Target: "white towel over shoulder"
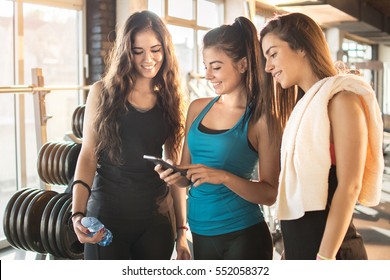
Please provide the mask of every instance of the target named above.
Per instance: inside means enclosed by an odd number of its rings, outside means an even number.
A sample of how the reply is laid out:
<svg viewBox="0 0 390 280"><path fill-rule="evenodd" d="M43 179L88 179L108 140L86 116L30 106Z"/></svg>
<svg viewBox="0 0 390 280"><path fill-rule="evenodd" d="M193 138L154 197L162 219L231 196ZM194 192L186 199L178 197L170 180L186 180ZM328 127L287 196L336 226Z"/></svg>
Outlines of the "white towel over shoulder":
<svg viewBox="0 0 390 280"><path fill-rule="evenodd" d="M328 102L337 93L343 90L353 92L361 96L365 102L368 122L368 140L367 155L362 184L362 189L358 199L359 203L368 206L376 206L380 200L384 163L382 147L383 135L383 124L380 109L375 94L370 85L359 76L348 74L322 79L313 86L296 105L287 124L283 137L281 152L281 171L279 179L279 190L277 202L277 215L279 220L285 220L296 219L303 216L305 211L325 210L328 192L328 177L331 164L330 151L330 122L328 114Z"/></svg>

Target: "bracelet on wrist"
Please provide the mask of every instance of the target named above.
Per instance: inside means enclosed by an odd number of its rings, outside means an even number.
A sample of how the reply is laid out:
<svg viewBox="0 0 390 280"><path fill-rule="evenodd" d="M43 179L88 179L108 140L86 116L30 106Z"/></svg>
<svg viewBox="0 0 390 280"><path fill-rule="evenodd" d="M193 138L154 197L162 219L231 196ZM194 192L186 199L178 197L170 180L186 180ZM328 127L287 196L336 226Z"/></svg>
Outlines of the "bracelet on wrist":
<svg viewBox="0 0 390 280"><path fill-rule="evenodd" d="M91 194L91 189L89 185L83 181L81 180L75 180L71 185L71 191L70 191L72 194L74 186L77 184L79 184L83 186L88 192L88 196L92 195Z"/></svg>
<svg viewBox="0 0 390 280"><path fill-rule="evenodd" d="M184 230L188 231L190 229L186 226L180 226L176 228L178 229L176 230Z"/></svg>
<svg viewBox="0 0 390 280"><path fill-rule="evenodd" d="M80 215L80 216L84 217L86 216L84 212L78 211L79 212L74 212L69 218L68 222L68 226L72 226L70 225L73 224L72 218Z"/></svg>
<svg viewBox="0 0 390 280"><path fill-rule="evenodd" d="M72 218L80 215L84 217L86 216L84 213L79 211L80 212L76 212L71 215L70 219L72 219Z"/></svg>
<svg viewBox="0 0 390 280"><path fill-rule="evenodd" d="M317 252L316 260L331 260L333 259L329 258L323 256L318 253Z"/></svg>

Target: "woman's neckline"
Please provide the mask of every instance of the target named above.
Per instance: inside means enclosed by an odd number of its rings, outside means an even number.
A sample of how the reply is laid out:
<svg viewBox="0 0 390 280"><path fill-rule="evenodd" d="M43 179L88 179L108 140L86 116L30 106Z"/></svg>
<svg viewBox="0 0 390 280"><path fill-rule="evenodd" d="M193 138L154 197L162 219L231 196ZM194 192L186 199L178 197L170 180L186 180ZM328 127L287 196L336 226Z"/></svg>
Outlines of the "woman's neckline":
<svg viewBox="0 0 390 280"><path fill-rule="evenodd" d="M140 113L146 113L151 111L155 108L157 103L155 103L152 107L148 108L145 108L139 107L135 105L128 101L127 100L128 105L134 109L136 111Z"/></svg>

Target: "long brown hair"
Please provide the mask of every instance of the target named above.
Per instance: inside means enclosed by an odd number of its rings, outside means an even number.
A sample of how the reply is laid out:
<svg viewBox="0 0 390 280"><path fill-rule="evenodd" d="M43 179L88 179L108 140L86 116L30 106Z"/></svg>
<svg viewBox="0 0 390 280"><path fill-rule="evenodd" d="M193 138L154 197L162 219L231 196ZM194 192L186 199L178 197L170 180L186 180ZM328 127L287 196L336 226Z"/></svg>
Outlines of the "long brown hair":
<svg viewBox="0 0 390 280"><path fill-rule="evenodd" d="M264 26L260 32L260 45L261 51L263 54L262 42L265 35L271 33L275 35L280 39L288 43L289 47L293 50L303 50L309 60L312 70L316 76L320 79L336 75L337 71L332 60L327 42L321 28L316 22L306 15L299 13L287 13L289 14L278 15L270 19ZM287 89L283 89L280 85L275 83L271 74L265 71L266 61L264 55L261 58L262 84L262 89L266 99L275 99L277 106L276 111L281 121L282 129L284 128L290 114L296 103L304 94L303 90L295 86L291 87Z"/></svg>
<svg viewBox="0 0 390 280"><path fill-rule="evenodd" d="M174 47L171 36L166 26L160 18L155 14L149 11L141 11L133 14L129 17L119 32L108 60L107 70L102 80L103 86L101 94L98 102L97 115L95 122L97 137L96 155L100 156L102 152L106 153L110 161L115 164L121 164L121 140L119 136L119 120L127 111L126 104L128 95L135 85L136 79L136 70L133 64L133 55L132 50L136 34L149 29L153 30L161 43L164 53L164 60L161 68L153 80L153 87L157 92L157 104L162 108L164 117L167 123L168 129L168 137L166 142L166 146L171 153L170 156L172 160L177 161L179 154L184 133L184 117L181 85L178 64L174 51Z"/></svg>

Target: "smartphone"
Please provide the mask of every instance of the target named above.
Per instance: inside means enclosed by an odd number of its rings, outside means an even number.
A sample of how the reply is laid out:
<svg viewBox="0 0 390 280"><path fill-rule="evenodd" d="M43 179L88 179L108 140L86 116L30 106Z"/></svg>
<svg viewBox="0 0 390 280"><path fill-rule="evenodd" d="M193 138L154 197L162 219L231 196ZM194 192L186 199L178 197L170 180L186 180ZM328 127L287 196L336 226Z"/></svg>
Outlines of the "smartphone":
<svg viewBox="0 0 390 280"><path fill-rule="evenodd" d="M186 176L187 172L187 170L177 168L177 167L163 160L163 159L148 155L144 155L143 158L154 163L156 165L160 164L164 170L171 168L175 173L178 172L183 176Z"/></svg>

